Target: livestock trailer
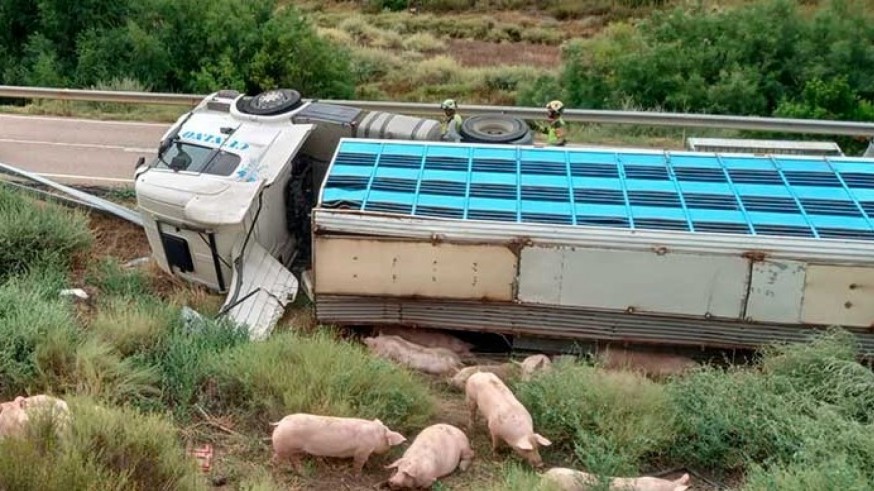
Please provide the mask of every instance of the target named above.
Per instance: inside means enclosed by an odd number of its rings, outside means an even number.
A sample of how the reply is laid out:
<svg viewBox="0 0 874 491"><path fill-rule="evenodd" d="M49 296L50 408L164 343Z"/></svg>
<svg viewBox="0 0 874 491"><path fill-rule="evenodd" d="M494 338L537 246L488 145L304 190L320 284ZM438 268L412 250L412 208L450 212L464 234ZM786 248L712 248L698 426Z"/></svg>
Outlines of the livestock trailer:
<svg viewBox="0 0 874 491"><path fill-rule="evenodd" d="M527 147L431 142L341 139L333 156L312 214L312 271L308 272L318 321L333 324L394 324L559 338L693 346L749 348L777 340L796 341L826 326L839 325L856 334L864 354L874 354L874 160L845 157L703 153L699 152Z"/></svg>

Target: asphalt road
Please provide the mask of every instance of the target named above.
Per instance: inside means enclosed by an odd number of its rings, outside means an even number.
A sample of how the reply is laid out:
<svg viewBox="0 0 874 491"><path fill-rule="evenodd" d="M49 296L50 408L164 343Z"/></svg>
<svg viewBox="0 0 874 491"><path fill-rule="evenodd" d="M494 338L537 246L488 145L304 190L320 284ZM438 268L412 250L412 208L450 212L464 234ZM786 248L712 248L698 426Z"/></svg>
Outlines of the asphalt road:
<svg viewBox="0 0 874 491"><path fill-rule="evenodd" d="M131 184L135 163L141 155L148 160L154 158L159 140L165 131L170 127L169 123L146 123L103 121L56 117L0 115L0 162L40 174L51 179L67 184L85 184L106 186Z"/></svg>

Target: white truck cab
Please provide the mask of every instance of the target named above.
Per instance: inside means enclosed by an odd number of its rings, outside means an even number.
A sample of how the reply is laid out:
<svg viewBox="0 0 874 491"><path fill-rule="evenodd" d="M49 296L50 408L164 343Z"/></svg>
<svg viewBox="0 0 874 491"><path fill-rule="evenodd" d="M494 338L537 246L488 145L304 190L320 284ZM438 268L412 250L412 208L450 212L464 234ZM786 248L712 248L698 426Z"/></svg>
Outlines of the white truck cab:
<svg viewBox="0 0 874 491"><path fill-rule="evenodd" d="M440 140L438 121L306 101L296 91L280 89L248 97L233 91L220 91L208 96L190 112L180 117L162 137L157 157L151 163L139 162L135 174L135 190L147 237L158 265L169 273L229 295L225 308L235 319L254 327L260 336L267 333L280 314L286 298L294 300L299 284L289 269L296 260L309 253L309 213L318 187L340 138L361 136L387 139Z"/></svg>

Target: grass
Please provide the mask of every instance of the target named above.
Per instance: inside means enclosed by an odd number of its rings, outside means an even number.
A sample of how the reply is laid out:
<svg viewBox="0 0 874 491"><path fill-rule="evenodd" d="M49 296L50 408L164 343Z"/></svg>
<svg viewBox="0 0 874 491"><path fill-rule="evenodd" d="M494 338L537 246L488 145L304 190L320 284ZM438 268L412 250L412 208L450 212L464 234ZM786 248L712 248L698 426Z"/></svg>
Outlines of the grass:
<svg viewBox="0 0 874 491"><path fill-rule="evenodd" d="M368 419L378 418L397 431L412 431L430 418L433 402L426 389L412 374L384 360L369 356L360 345L338 340L324 330L310 335L301 335L294 332L279 333L264 342L243 344L212 358L209 363L211 390L205 395L209 407L224 414L234 414L251 423L264 427L290 413L305 412L336 416L358 417Z"/></svg>
<svg viewBox="0 0 874 491"><path fill-rule="evenodd" d="M48 260L57 261L62 264L68 264L76 253L82 251L91 244L85 213L70 211L61 213L55 208L37 202L0 184L0 280L11 275L25 271L35 263Z"/></svg>
<svg viewBox="0 0 874 491"><path fill-rule="evenodd" d="M459 422L465 418L461 394L445 390L443 385L368 354L362 347L323 328L303 333L307 318L296 313L265 342L251 343L245 330L218 319L184 322L172 295L157 293L149 271L124 268L111 258L92 264L84 278L97 289L96 313L80 317L72 300L60 298L57 291L68 286L70 261L48 251L0 280L0 398L7 400L22 394L51 393L69 400L74 417L70 439L58 439L37 425L29 440L0 440L0 489L200 489L206 484L184 453L185 444L209 441L226 452L218 466L236 489L268 490L306 487L340 471L312 462L306 475L292 477L267 467L269 423L295 411L379 419L412 439L425 425L441 421ZM745 476L739 487L745 491L805 489L861 490L874 488L874 374L856 360L857 348L851 335L835 328L805 343L765 346L754 366L723 369L709 367L661 385L631 374L606 372L581 362L562 361L531 381L513 383L513 390L533 415L536 430L554 443L542 452L548 465L573 467L600 475L632 475L682 465L720 476ZM471 471L452 476L434 489L479 490L542 490L538 475L509 452L491 453L483 427L471 437L478 455ZM67 235L76 215L55 205L44 205L11 193L0 210L0 223L14 223L13 213L43 213L42 223L54 224L21 248L52 243ZM372 481L388 474L376 465L366 477ZM372 485L348 480L354 490Z"/></svg>
<svg viewBox="0 0 874 491"><path fill-rule="evenodd" d="M574 456L568 464L575 464L598 474L625 475L637 473L646 458L669 446L674 434L672 403L664 387L636 374L604 371L584 364L563 361L556 364L553 371L543 374L532 381L515 385L518 397L529 410L537 424L536 431L550 439L553 443L548 451L552 456L569 454Z"/></svg>
<svg viewBox="0 0 874 491"><path fill-rule="evenodd" d="M70 436L66 439L48 439L35 436L25 439L0 439L0 488L5 489L44 491L59 491L73 489L129 490L146 490L163 489L186 490L202 489L203 484L191 461L184 457L177 433L171 421L159 416L142 414L134 410L96 406L88 399L72 398L68 401L73 415Z"/></svg>

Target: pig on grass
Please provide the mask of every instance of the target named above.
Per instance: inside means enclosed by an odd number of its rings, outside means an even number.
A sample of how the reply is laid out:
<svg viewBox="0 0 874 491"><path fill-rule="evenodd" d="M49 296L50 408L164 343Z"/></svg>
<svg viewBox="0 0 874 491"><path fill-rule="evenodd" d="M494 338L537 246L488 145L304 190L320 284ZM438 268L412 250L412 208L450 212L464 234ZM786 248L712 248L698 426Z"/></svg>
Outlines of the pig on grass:
<svg viewBox="0 0 874 491"><path fill-rule="evenodd" d="M609 487L610 491L684 491L689 489L690 476L685 474L674 481L652 477L624 478L611 478ZM556 489L562 491L586 491L597 488L599 481L597 477L587 473L566 468L552 468L542 476L543 481L550 484Z"/></svg>
<svg viewBox="0 0 874 491"><path fill-rule="evenodd" d="M596 354L596 360L601 367L612 370L622 370L641 373L650 378L657 380L663 380L669 377L680 375L698 366L697 362L688 357L665 353L656 353L618 348L608 348Z"/></svg>
<svg viewBox="0 0 874 491"><path fill-rule="evenodd" d="M428 329L393 327L379 327L379 334L389 336L397 336L421 346L432 348L443 348L452 351L460 357L465 358L472 356L471 351L473 345L451 335L438 331Z"/></svg>
<svg viewBox="0 0 874 491"><path fill-rule="evenodd" d="M520 376L522 381L527 381L531 380L536 372L545 372L551 370L552 366L551 361L546 355L540 354L527 357L521 363L515 362L520 368Z"/></svg>
<svg viewBox="0 0 874 491"><path fill-rule="evenodd" d="M398 336L381 336L364 338L363 342L371 352L379 356L416 370L435 375L442 375L453 372L461 366L461 359L453 352L444 348L430 348L417 345Z"/></svg>
<svg viewBox="0 0 874 491"><path fill-rule="evenodd" d="M466 367L461 369L453 375L449 382L450 385L459 390L464 391L469 377L475 373L482 372L486 372L494 374L503 381L507 382L519 376L520 368L518 365L511 363L505 363L501 364L477 365Z"/></svg>
<svg viewBox="0 0 874 491"><path fill-rule="evenodd" d="M525 407L519 402L507 386L494 374L486 372L479 372L471 375L466 382L466 400L469 411L469 430L473 432L477 411L482 413L488 425L493 451L497 450L500 440L504 442L536 468L540 468L543 464L537 447L552 445L549 440L534 432L532 417Z"/></svg>
<svg viewBox="0 0 874 491"><path fill-rule="evenodd" d="M386 467L386 469L397 469L395 475L390 478L388 482L389 487L393 489L411 489L422 488L429 489L437 479L449 475L459 467L463 472L468 468L474 455L469 440L463 431L453 426L446 424L436 424L426 428L419 433L411 445L404 453L402 457Z"/></svg>
<svg viewBox="0 0 874 491"><path fill-rule="evenodd" d="M284 460L289 460L297 473L301 472L301 457L306 454L320 457L353 458L355 473L360 475L366 462L372 454L385 454L390 448L406 441L405 436L391 430L377 419L371 421L362 419L323 416L299 413L286 416L277 423L271 423L275 428L272 435L273 457L274 464Z"/></svg>
<svg viewBox="0 0 874 491"><path fill-rule="evenodd" d="M28 426L32 418L50 418L59 437L63 435L69 427L70 413L68 406L65 401L43 394L28 397L18 396L14 401L0 403L0 437L25 437Z"/></svg>

